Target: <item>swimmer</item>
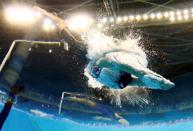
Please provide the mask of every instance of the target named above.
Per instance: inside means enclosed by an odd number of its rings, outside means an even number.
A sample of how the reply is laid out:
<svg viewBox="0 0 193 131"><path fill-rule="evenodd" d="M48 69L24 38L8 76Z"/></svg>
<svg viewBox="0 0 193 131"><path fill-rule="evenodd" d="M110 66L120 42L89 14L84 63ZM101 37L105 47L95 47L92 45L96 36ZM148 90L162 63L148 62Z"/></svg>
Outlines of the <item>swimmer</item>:
<svg viewBox="0 0 193 131"><path fill-rule="evenodd" d="M91 76L104 85L111 88L118 89L122 89L126 87L140 87L145 88L156 89L167 90L173 87L174 87L174 83L166 79L162 76L152 71L146 67L142 65L138 66L135 67L134 65L130 64L119 63L116 61L111 60L106 57L102 57L97 60L94 60L89 63L87 67Z"/></svg>
<svg viewBox="0 0 193 131"><path fill-rule="evenodd" d="M132 59L130 63L126 63L122 61L117 61L109 59L107 57L110 53L114 53L115 52L111 52L109 53L105 53L105 55L101 57L96 60L91 60L87 66L88 74L101 83L105 86L116 89L122 89L126 87L140 87L145 88L156 89L167 90L173 87L174 87L175 84L170 81L166 79L162 76L154 72L147 68L147 67L144 63L140 61L141 59L140 57L138 60L139 55L134 53L134 54L126 52L124 55L126 54L127 59ZM80 42L76 38L67 28L67 23L62 19L58 17L58 16L48 12L45 10L34 5L34 9L53 20L56 24L58 28L60 30L65 32L67 36L68 36L72 39L77 42ZM118 54L123 52L119 51L121 52L117 52ZM120 54L119 59L121 56ZM133 63L131 62L136 61Z"/></svg>

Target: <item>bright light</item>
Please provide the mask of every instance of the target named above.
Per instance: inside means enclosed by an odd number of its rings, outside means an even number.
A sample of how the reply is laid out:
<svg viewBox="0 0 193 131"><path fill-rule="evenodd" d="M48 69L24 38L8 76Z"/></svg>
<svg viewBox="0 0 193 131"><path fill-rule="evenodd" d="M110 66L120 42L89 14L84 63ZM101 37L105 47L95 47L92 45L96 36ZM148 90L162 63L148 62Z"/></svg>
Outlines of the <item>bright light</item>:
<svg viewBox="0 0 193 131"><path fill-rule="evenodd" d="M186 9L182 11L184 12L183 13L186 15L188 14L188 10Z"/></svg>
<svg viewBox="0 0 193 131"><path fill-rule="evenodd" d="M129 19L128 18L127 16L124 16L123 19L125 22Z"/></svg>
<svg viewBox="0 0 193 131"><path fill-rule="evenodd" d="M86 31L93 23L94 22L92 18L87 15L83 14L79 14L81 15L76 15L72 17L68 20L68 28L73 31L77 31L79 32ZM106 21L106 17L104 20Z"/></svg>
<svg viewBox="0 0 193 131"><path fill-rule="evenodd" d="M97 26L98 28L102 28L103 27L101 23L98 23Z"/></svg>
<svg viewBox="0 0 193 131"><path fill-rule="evenodd" d="M41 18L42 16L43 15L39 12L35 12L35 17L37 18Z"/></svg>
<svg viewBox="0 0 193 131"><path fill-rule="evenodd" d="M134 16L132 15L130 15L129 18L130 21L133 21L134 20Z"/></svg>
<svg viewBox="0 0 193 131"><path fill-rule="evenodd" d="M32 48L29 48L28 51L32 51Z"/></svg>
<svg viewBox="0 0 193 131"><path fill-rule="evenodd" d="M122 19L121 17L118 17L116 21L119 23L123 20Z"/></svg>
<svg viewBox="0 0 193 131"><path fill-rule="evenodd" d="M105 23L107 22L107 18L106 17L102 19L102 22Z"/></svg>
<svg viewBox="0 0 193 131"><path fill-rule="evenodd" d="M36 12L34 11L29 7L25 5L21 5L17 4L19 5L10 5L5 8L5 14L4 14L6 19L10 24L21 25L26 25L33 24L35 20L36 16Z"/></svg>
<svg viewBox="0 0 193 131"><path fill-rule="evenodd" d="M148 15L146 14L144 14L143 17L144 20L147 20L148 19Z"/></svg>
<svg viewBox="0 0 193 131"><path fill-rule="evenodd" d="M170 16L170 21L173 22L176 20L174 16L172 16L171 18Z"/></svg>
<svg viewBox="0 0 193 131"><path fill-rule="evenodd" d="M121 16L115 17L117 18L111 17L107 19L108 18L106 18L100 21L102 25L103 24L107 22L111 23L115 22L118 23L125 22L123 23L128 22L133 22L131 21L137 22L141 22L139 21L144 20L144 22L150 19L152 20L156 19L157 22L157 20L161 21L162 19L171 21L172 22L176 22L183 21L181 20L187 21L190 17L193 18L193 8L189 8L188 10L187 8L185 9L170 10L166 11L162 12L163 11L157 12L153 12L149 14L136 14L138 15L131 14L128 16L126 15L122 17ZM101 27L100 25L99 27Z"/></svg>
<svg viewBox="0 0 193 131"><path fill-rule="evenodd" d="M111 17L110 20L110 22L114 22L114 18Z"/></svg>
<svg viewBox="0 0 193 131"><path fill-rule="evenodd" d="M160 19L164 16L160 13L157 13L156 16L159 20Z"/></svg>
<svg viewBox="0 0 193 131"><path fill-rule="evenodd" d="M172 11L171 10L169 14L171 14L169 15L173 17L174 16L174 12Z"/></svg>
<svg viewBox="0 0 193 131"><path fill-rule="evenodd" d="M178 10L176 13L178 16L181 15L181 11Z"/></svg>
<svg viewBox="0 0 193 131"><path fill-rule="evenodd" d="M52 49L49 49L49 53L52 53Z"/></svg>
<svg viewBox="0 0 193 131"><path fill-rule="evenodd" d="M151 15L150 13L150 18L153 19L155 18L155 14L153 12Z"/></svg>
<svg viewBox="0 0 193 131"><path fill-rule="evenodd" d="M189 17L187 13L185 16L184 14L184 19L187 20L189 19Z"/></svg>
<svg viewBox="0 0 193 131"><path fill-rule="evenodd" d="M46 18L43 22L43 30L46 31L50 31L55 30L56 26L54 24L50 19Z"/></svg>
<svg viewBox="0 0 193 131"><path fill-rule="evenodd" d="M140 21L141 20L141 16L139 15L137 15L136 18L137 21Z"/></svg>
<svg viewBox="0 0 193 131"><path fill-rule="evenodd" d="M178 15L177 18L177 20L181 21L182 19L181 15Z"/></svg>
<svg viewBox="0 0 193 131"><path fill-rule="evenodd" d="M165 18L168 18L169 14L168 12L165 12L164 15Z"/></svg>

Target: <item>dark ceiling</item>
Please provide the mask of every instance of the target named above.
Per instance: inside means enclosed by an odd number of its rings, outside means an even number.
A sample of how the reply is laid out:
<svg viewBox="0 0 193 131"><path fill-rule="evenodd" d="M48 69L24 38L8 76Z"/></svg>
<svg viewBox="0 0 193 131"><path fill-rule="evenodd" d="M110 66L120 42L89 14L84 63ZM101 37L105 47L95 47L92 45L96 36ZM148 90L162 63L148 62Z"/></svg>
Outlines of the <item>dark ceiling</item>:
<svg viewBox="0 0 193 131"><path fill-rule="evenodd" d="M40 6L51 10L57 12L62 12L66 14L76 11L75 12L83 11L87 12L91 12L94 14L99 13L97 12L112 15L116 15L125 14L133 12L135 13L137 12L148 11L165 10L179 8L189 7L193 4L192 0L2 0L2 2L6 2L7 3L11 1L13 2L17 1L26 2L39 5Z"/></svg>
<svg viewBox="0 0 193 131"><path fill-rule="evenodd" d="M158 10L162 10L179 8L183 8L189 6L191 6L192 0L53 0L34 0L34 3L36 3L41 6L54 9L54 10L59 11L70 12L83 10L88 12L91 11L94 13L96 13L101 10L104 12L102 13L108 13L112 15L118 15L123 13L134 12L138 11L146 9L145 10L149 11L153 9L154 11Z"/></svg>

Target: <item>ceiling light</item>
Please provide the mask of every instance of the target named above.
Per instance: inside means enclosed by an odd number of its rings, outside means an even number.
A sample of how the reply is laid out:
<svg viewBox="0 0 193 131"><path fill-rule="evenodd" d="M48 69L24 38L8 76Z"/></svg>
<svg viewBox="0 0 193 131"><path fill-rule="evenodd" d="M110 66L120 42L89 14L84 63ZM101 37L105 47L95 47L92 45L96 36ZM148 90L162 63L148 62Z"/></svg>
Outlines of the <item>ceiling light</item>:
<svg viewBox="0 0 193 131"><path fill-rule="evenodd" d="M44 31L51 31L55 29L56 28L54 24L50 19L46 18L47 19L44 19L42 27Z"/></svg>
<svg viewBox="0 0 193 131"><path fill-rule="evenodd" d="M111 17L110 20L110 22L114 22L114 18Z"/></svg>
<svg viewBox="0 0 193 131"><path fill-rule="evenodd" d="M117 20L116 20L119 24L122 20L122 18L121 17L117 17Z"/></svg>
<svg viewBox="0 0 193 131"><path fill-rule="evenodd" d="M174 22L176 20L174 16L172 16L172 18L171 16L169 20L172 22Z"/></svg>
<svg viewBox="0 0 193 131"><path fill-rule="evenodd" d="M176 13L176 15L179 15L177 16L181 15L181 11L178 10Z"/></svg>
<svg viewBox="0 0 193 131"><path fill-rule="evenodd" d="M153 19L155 18L155 14L153 12L151 15L150 13L150 18Z"/></svg>
<svg viewBox="0 0 193 131"><path fill-rule="evenodd" d="M29 26L27 25L32 24L35 22L35 15L36 17L35 13L29 6L25 5L21 5L17 4L19 5L10 5L5 8L5 12L4 14L7 21L11 24L21 25L25 25Z"/></svg>
<svg viewBox="0 0 193 131"><path fill-rule="evenodd" d="M187 20L188 20L189 16L190 15L185 14L187 15L184 15L184 19Z"/></svg>
<svg viewBox="0 0 193 131"><path fill-rule="evenodd" d="M141 20L141 16L140 15L136 15L136 20L139 21Z"/></svg>
<svg viewBox="0 0 193 131"><path fill-rule="evenodd" d="M169 12L170 16L174 16L174 12L172 11Z"/></svg>
<svg viewBox="0 0 193 131"><path fill-rule="evenodd" d="M159 20L160 19L164 16L160 13L157 13L156 16Z"/></svg>
<svg viewBox="0 0 193 131"><path fill-rule="evenodd" d="M102 28L103 27L101 23L98 23L97 26L98 28Z"/></svg>
<svg viewBox="0 0 193 131"><path fill-rule="evenodd" d="M148 15L146 14L144 14L143 17L144 20L147 20L148 19Z"/></svg>
<svg viewBox="0 0 193 131"><path fill-rule="evenodd" d="M168 12L164 12L164 17L167 18L168 18L169 14Z"/></svg>
<svg viewBox="0 0 193 131"><path fill-rule="evenodd" d="M102 19L102 23L106 23L107 22L107 18L106 17Z"/></svg>
<svg viewBox="0 0 193 131"><path fill-rule="evenodd" d="M188 10L186 9L182 11L184 12L183 13L186 15L188 14Z"/></svg>
<svg viewBox="0 0 193 131"><path fill-rule="evenodd" d="M130 15L129 18L130 21L133 21L134 19L134 15Z"/></svg>
<svg viewBox="0 0 193 131"><path fill-rule="evenodd" d="M127 16L124 16L123 19L125 22L129 19L128 18Z"/></svg>
<svg viewBox="0 0 193 131"><path fill-rule="evenodd" d="M178 17L177 15L177 20L181 21L182 19L183 18L179 15Z"/></svg>
<svg viewBox="0 0 193 131"><path fill-rule="evenodd" d="M85 14L79 14L72 16L68 21L68 27L71 31L82 32L87 30L91 26L94 21L92 18ZM102 21L105 22L107 21L107 18L103 18Z"/></svg>

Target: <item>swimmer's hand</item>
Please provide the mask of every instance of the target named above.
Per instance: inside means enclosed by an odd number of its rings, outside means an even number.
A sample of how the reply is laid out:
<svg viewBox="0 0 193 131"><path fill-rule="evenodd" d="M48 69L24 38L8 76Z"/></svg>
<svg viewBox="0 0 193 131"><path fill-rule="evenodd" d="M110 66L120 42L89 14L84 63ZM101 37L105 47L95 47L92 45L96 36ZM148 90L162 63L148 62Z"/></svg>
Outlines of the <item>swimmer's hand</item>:
<svg viewBox="0 0 193 131"><path fill-rule="evenodd" d="M37 11L43 15L49 18L57 25L58 29L60 29L60 30L65 32L66 34L67 35L75 41L79 43L80 42L81 42L80 40L75 37L73 33L69 30L66 22L61 18L56 15L57 14L51 13L49 12L44 9L41 8L37 6L34 6L33 9Z"/></svg>
<svg viewBox="0 0 193 131"><path fill-rule="evenodd" d="M48 12L44 9L41 8L37 6L34 6L33 9L37 11L43 15L48 17L49 18L54 21L59 28L59 29L63 30L61 29L66 29L67 27L67 25L64 20L60 18L56 15L52 13Z"/></svg>

